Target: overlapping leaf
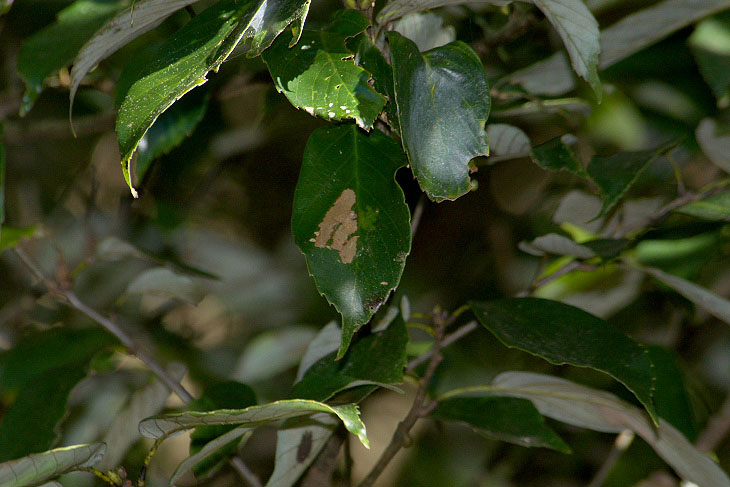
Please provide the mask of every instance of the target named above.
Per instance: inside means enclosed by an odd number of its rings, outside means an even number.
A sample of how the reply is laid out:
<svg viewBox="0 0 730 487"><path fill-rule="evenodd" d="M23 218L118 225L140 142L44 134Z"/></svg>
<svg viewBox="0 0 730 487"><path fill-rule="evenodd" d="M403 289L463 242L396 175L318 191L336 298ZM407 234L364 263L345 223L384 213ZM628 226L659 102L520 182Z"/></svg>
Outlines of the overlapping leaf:
<svg viewBox="0 0 730 487"><path fill-rule="evenodd" d="M300 32L309 7L309 0L222 0L195 17L162 45L154 62L149 65L142 76L131 86L120 108L117 124L117 133L120 143L124 176L134 196L137 192L132 187L129 164L132 156L142 138L158 117L177 100L194 88L206 82L208 73L219 68L238 44L245 38L252 38L249 55L258 54L268 47L281 32L291 24L296 32ZM292 44L299 40L296 35L292 40Z"/></svg>
<svg viewBox="0 0 730 487"><path fill-rule="evenodd" d="M517 348L559 365L567 364L596 369L611 376L626 386L645 407L656 422L657 415L653 400L654 373L652 363L645 348L614 328L609 323L578 308L555 301L536 298L512 298L486 302L470 302L471 307L480 322L507 346Z"/></svg>
<svg viewBox="0 0 730 487"><path fill-rule="evenodd" d="M730 173L730 134L721 132L716 121L710 118L706 118L701 121L695 132L697 140L702 150L705 154L713 163L724 171Z"/></svg>
<svg viewBox="0 0 730 487"><path fill-rule="evenodd" d="M355 332L368 321L399 282L410 247L411 236L409 212L401 189L394 180L395 172L407 163L403 153L394 141L376 130L368 136L354 125L321 128L312 134L305 150L303 165L295 193L292 225L295 241L306 257L309 270L313 276L318 289L343 316L343 333L339 356L343 356Z"/></svg>
<svg viewBox="0 0 730 487"><path fill-rule="evenodd" d="M576 140L574 136L570 135L566 135L549 140L544 143L534 147L530 153L532 160L539 166L549 170L556 171L563 170L571 172L581 177L587 177L587 173L571 148L565 141Z"/></svg>
<svg viewBox="0 0 730 487"><path fill-rule="evenodd" d="M79 445L60 448L32 455L0 464L0 484L4 487L24 487L38 485L61 474L80 468L91 467L100 461L104 454L106 447L102 442L86 445Z"/></svg>
<svg viewBox="0 0 730 487"><path fill-rule="evenodd" d="M530 140L526 134L519 128L511 125L499 123L494 123L487 126L487 131L489 142L491 156L512 157L524 157L529 154L530 148Z"/></svg>
<svg viewBox="0 0 730 487"><path fill-rule="evenodd" d="M707 83L712 88L719 105L730 96L730 14L726 13L706 19L699 23L689 39L689 43L700 71Z"/></svg>
<svg viewBox="0 0 730 487"><path fill-rule="evenodd" d="M370 75L361 67L355 64L352 53L346 48L345 43L348 38L355 36L367 28L370 23L363 14L355 10L341 10L336 13L327 29L314 31L304 30L299 43L295 48L290 48L287 36L281 36L263 55L277 90L285 95L293 105L306 111L312 115L335 121L354 119L361 128L370 129L386 103L385 97L373 89L369 83Z"/></svg>
<svg viewBox="0 0 730 487"><path fill-rule="evenodd" d="M730 221L730 192L723 192L700 201L696 201L680 207L675 212L710 221Z"/></svg>
<svg viewBox="0 0 730 487"><path fill-rule="evenodd" d="M454 200L470 191L469 163L475 156L488 155L489 149L484 126L490 111L490 98L486 76L480 60L471 48L463 42L457 41L421 54L413 42L395 32L388 32L394 73L395 93L402 138L413 171L421 187L433 201Z"/></svg>

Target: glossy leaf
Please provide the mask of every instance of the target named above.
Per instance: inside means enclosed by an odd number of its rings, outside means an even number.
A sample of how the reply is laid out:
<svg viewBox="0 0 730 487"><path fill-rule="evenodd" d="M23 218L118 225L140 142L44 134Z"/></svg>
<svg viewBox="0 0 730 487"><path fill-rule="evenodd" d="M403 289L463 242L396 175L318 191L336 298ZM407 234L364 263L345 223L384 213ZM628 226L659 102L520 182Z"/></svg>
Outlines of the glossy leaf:
<svg viewBox="0 0 730 487"><path fill-rule="evenodd" d="M403 144L415 175L422 189L433 201L453 200L467 193L471 188L469 173L469 163L474 157L490 153L484 128L490 109L489 89L484 69L476 53L465 43L458 41L421 54L415 43L395 32L388 32L394 73L396 100Z"/></svg>
<svg viewBox="0 0 730 487"><path fill-rule="evenodd" d="M703 152L713 163L724 171L730 174L730 134L726 133L720 133L716 121L710 118L706 118L701 121L695 132L697 140Z"/></svg>
<svg viewBox="0 0 730 487"><path fill-rule="evenodd" d="M70 64L79 50L105 22L125 5L123 1L106 1L78 0L59 13L57 21L34 34L24 42L18 60L18 71L26 83L26 89L20 109L21 116L28 113L42 91L44 80L49 76L54 74L60 69Z"/></svg>
<svg viewBox="0 0 730 487"><path fill-rule="evenodd" d="M308 415L319 412L323 412L336 415L343 423L348 431L356 436L369 449L369 445L364 424L360 420L358 408L352 404L340 406L330 406L319 402L307 400L283 400L259 406L254 406L240 410L231 410L227 409L208 412L188 412L152 417L141 422L139 428L144 437L156 439L163 439L182 431L204 426L225 425L239 425L247 427L257 427L290 418Z"/></svg>
<svg viewBox="0 0 730 487"><path fill-rule="evenodd" d="M78 445L60 448L32 455L0 464L0 484L4 487L24 487L38 485L61 474L80 468L93 467L103 457L106 447L102 442L86 445Z"/></svg>
<svg viewBox="0 0 730 487"><path fill-rule="evenodd" d="M335 360L336 356L332 353L322 358L310 367L299 382L294 387L290 397L311 399L323 401L330 399L335 394L348 388L364 385L372 385L385 386L403 381L403 371L406 365L406 346L408 342L408 335L403 318L399 313L385 330L371 334L353 342L348 351L341 360Z"/></svg>
<svg viewBox="0 0 730 487"><path fill-rule="evenodd" d="M320 292L343 315L343 336L338 356L343 356L355 332L368 321L399 282L410 247L411 234L409 212L401 189L394 180L395 172L407 162L396 142L376 130L368 136L352 124L317 129L308 140L294 198L292 225L295 241L306 257L308 267Z"/></svg>
<svg viewBox="0 0 730 487"><path fill-rule="evenodd" d="M595 390L558 378L540 374L520 372L506 372L496 377L489 389L493 394L530 399L541 414L572 425L597 431L618 433L626 429L632 430L641 437L684 479L700 486L710 486L723 487L730 486L730 479L710 457L696 449L682 434L666 421L660 417L656 426L646 419L642 411L623 402L613 395L605 392Z"/></svg>
<svg viewBox="0 0 730 487"><path fill-rule="evenodd" d="M730 221L730 192L724 192L699 201L693 202L678 208L675 212L710 221Z"/></svg>
<svg viewBox="0 0 730 487"><path fill-rule="evenodd" d="M569 144L573 140L578 140L573 136L568 134L563 136L554 138L544 143L534 147L530 153L531 158L536 164L545 169L555 171L564 170L575 174L581 177L587 177L587 173L573 151Z"/></svg>
<svg viewBox="0 0 730 487"><path fill-rule="evenodd" d="M480 323L508 347L516 348L540 357L554 364L561 365L567 364L591 368L606 373L626 386L645 407L656 422L657 415L653 401L654 374L648 353L644 347L612 327L609 323L578 308L555 301L536 298L512 298L486 302L470 302L471 307Z"/></svg>
<svg viewBox="0 0 730 487"><path fill-rule="evenodd" d="M633 152L623 152L603 157L594 157L588 167L588 173L600 190L603 203L599 216L603 216L613 208L624 196L651 162L677 147L679 140L673 140L653 149Z"/></svg>
<svg viewBox="0 0 730 487"><path fill-rule="evenodd" d="M263 55L277 90L285 95L294 106L325 119L335 121L354 119L361 128L370 129L386 103L386 98L369 85L369 74L354 62L353 55L345 46L346 39L357 35L368 27L369 22L363 14L355 10L341 10L336 13L327 29L315 31L305 30L296 48L290 48L287 36L281 36Z"/></svg>
<svg viewBox="0 0 730 487"><path fill-rule="evenodd" d="M489 142L491 156L510 157L524 157L528 155L530 151L530 140L522 130L514 126L500 123L487 124L487 131Z"/></svg>
<svg viewBox="0 0 730 487"><path fill-rule="evenodd" d="M132 186L129 164L132 156L142 138L158 117L177 100L194 88L206 82L208 72L217 70L238 44L246 38L252 38L249 55L256 55L265 50L286 27L294 23L293 29L300 32L309 7L309 0L222 0L199 14L162 45L154 62L148 65L144 73L130 88L120 108L116 126L121 150L124 176L134 196L138 196ZM291 43L298 41L295 36Z"/></svg>
<svg viewBox="0 0 730 487"><path fill-rule="evenodd" d="M528 400L511 398L495 397L463 397L442 400L431 414L432 418L448 421L454 421L471 427L478 433L490 438L509 442L528 447L544 447L560 451L564 453L570 453L570 447L549 427L545 423L543 418L532 403Z"/></svg>

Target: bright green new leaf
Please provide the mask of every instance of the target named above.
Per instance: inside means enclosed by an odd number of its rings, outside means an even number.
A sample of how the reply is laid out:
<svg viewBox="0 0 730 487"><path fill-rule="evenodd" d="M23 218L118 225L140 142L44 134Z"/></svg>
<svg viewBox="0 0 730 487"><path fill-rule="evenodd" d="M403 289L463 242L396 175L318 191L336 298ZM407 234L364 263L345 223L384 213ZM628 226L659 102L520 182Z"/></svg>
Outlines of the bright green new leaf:
<svg viewBox="0 0 730 487"><path fill-rule="evenodd" d="M186 412L153 417L140 422L139 429L143 436L156 439L163 439L182 431L196 428L200 426L231 425L253 428L294 417L309 415L319 412L323 412L336 415L343 423L348 431L358 437L361 442L369 449L369 443L366 432L365 426L360 419L358 407L353 404L338 406L331 406L316 401L306 400L284 400L258 406L253 406L240 410L229 409L207 412Z"/></svg>
<svg viewBox="0 0 730 487"><path fill-rule="evenodd" d="M343 356L355 332L368 321L399 282L411 244L410 214L401 189L394 180L395 172L407 162L398 144L377 130L368 135L353 125L320 128L311 135L305 150L303 163L294 198L292 225L295 242L306 256L308 267L320 292L343 315L343 335L338 357Z"/></svg>
<svg viewBox="0 0 730 487"><path fill-rule="evenodd" d="M558 436L556 432L546 425L543 418L532 403L528 400L514 398L494 397L459 397L440 401L436 409L431 413L431 417L442 420L458 422L471 427L478 433L486 437L509 442L528 447L544 447L567 453L571 452L570 447Z"/></svg>
<svg viewBox="0 0 730 487"><path fill-rule="evenodd" d="M297 46L291 49L288 36L281 36L263 55L277 90L285 95L294 106L325 119L335 121L354 119L361 128L370 129L386 103L386 98L369 85L370 74L354 63L353 54L345 45L347 39L357 35L368 27L369 22L361 12L354 10L338 10L327 29L317 31L305 30Z"/></svg>
<svg viewBox="0 0 730 487"><path fill-rule="evenodd" d="M723 192L700 201L696 201L680 207L674 211L675 212L710 221L730 221L730 192Z"/></svg>
<svg viewBox="0 0 730 487"><path fill-rule="evenodd" d="M134 196L138 196L132 185L129 165L133 154L145 134L159 116L177 100L194 88L206 82L208 72L217 70L238 44L246 38L252 38L249 55L259 54L270 45L278 35L292 23L294 32L300 32L309 8L309 0L221 0L195 17L162 45L155 61L148 66L144 73L130 88L120 108L116 126L121 150L124 176ZM296 35L292 40L292 45L299 39Z"/></svg>
<svg viewBox="0 0 730 487"><path fill-rule="evenodd" d="M653 149L633 152L623 152L603 157L594 157L588 167L588 173L600 190L603 203L601 210L598 216L602 216L609 212L624 196L652 161L678 147L679 141L675 139Z"/></svg>
<svg viewBox="0 0 730 487"><path fill-rule="evenodd" d="M588 367L606 373L626 386L645 407L653 419L658 420L653 400L654 373L649 355L645 348L614 328L607 322L580 309L560 302L536 298L512 298L485 302L470 302L471 307L478 320L506 346L519 349L558 365L568 364L583 367Z"/></svg>
<svg viewBox="0 0 730 487"><path fill-rule="evenodd" d="M42 484L46 481L61 474L80 468L93 467L104 455L106 447L102 442L86 445L78 445L60 448L32 455L0 464L0 484L4 487L27 487Z"/></svg>
<svg viewBox="0 0 730 487"><path fill-rule="evenodd" d="M545 169L555 171L563 170L571 172L581 177L587 177L588 175L582 165L569 145L570 139L577 140L573 135L566 135L554 138L544 143L534 147L530 153L531 158L536 164Z"/></svg>
<svg viewBox="0 0 730 487"><path fill-rule="evenodd" d="M18 71L26 83L26 90L22 102L20 112L21 116L29 112L43 89L43 83L46 78L71 63L79 50L105 22L122 8L125 4L123 0L108 1L78 0L59 13L57 21L34 34L24 42L18 60Z"/></svg>
<svg viewBox="0 0 730 487"><path fill-rule="evenodd" d="M415 43L395 32L388 32L394 73L396 100L403 144L407 152L412 169L422 189L433 201L453 200L467 193L471 188L469 173L469 162L476 156L489 154L487 138L484 128L490 109L490 99L488 85L484 69L479 58L469 46L462 42L457 41L421 54Z"/></svg>

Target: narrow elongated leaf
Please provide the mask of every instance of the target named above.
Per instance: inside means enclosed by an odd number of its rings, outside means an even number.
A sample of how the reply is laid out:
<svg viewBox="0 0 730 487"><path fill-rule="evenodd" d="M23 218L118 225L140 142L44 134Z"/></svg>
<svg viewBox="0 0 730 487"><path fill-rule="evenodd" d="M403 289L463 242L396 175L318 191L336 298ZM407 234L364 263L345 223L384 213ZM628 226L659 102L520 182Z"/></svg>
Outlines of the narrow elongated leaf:
<svg viewBox="0 0 730 487"><path fill-rule="evenodd" d="M730 221L730 192L724 192L700 201L693 202L683 206L675 210L676 212L705 220L714 221Z"/></svg>
<svg viewBox="0 0 730 487"><path fill-rule="evenodd" d="M138 196L132 185L129 165L132 156L142 138L158 117L177 100L194 88L206 82L208 73L218 69L238 44L246 38L252 38L249 55L258 54L268 47L278 35L292 23L296 32L300 32L309 7L310 0L222 0L195 17L162 45L154 62L147 66L145 72L130 88L120 108L116 126L121 150L124 176L133 195ZM293 37L291 43L295 43L299 37Z"/></svg>
<svg viewBox="0 0 730 487"><path fill-rule="evenodd" d="M412 169L421 187L433 201L454 200L470 191L469 163L475 156L488 155L489 149L484 127L490 110L490 101L488 85L484 69L476 53L465 43L458 41L422 54L413 42L395 32L388 32L393 63L395 86L395 94L403 144L409 158Z"/></svg>
<svg viewBox="0 0 730 487"><path fill-rule="evenodd" d="M303 165L295 193L292 226L295 241L306 257L309 270L313 276L318 289L343 316L343 335L338 357L344 355L354 333L369 320L399 282L410 249L411 237L409 212L401 189L394 180L395 172L407 163L403 153L394 141L376 130L368 136L353 125L320 128L311 135L305 150Z"/></svg>
<svg viewBox="0 0 730 487"><path fill-rule="evenodd" d="M572 256L584 259L589 259L595 257L596 253L588 247L577 243L570 238L559 234L549 234L538 237L520 248L534 255L543 255L547 254Z"/></svg>
<svg viewBox="0 0 730 487"><path fill-rule="evenodd" d="M52 478L75 469L93 466L100 461L107 447L102 442L86 445L79 445L60 448L32 455L0 464L0 484L4 487L23 487L41 484Z"/></svg>
<svg viewBox="0 0 730 487"><path fill-rule="evenodd" d="M695 132L697 140L703 152L713 163L724 171L730 174L730 134L725 133L723 134L718 133L717 123L712 118L706 118L701 121Z"/></svg>
<svg viewBox="0 0 730 487"><path fill-rule="evenodd" d="M543 418L532 403L528 400L512 398L494 397L463 397L440 401L437 407L431 414L433 418L449 421L454 421L470 426L477 432L487 437L509 442L528 447L544 447L560 451L564 453L570 453L570 447L549 427L544 422Z"/></svg>
<svg viewBox="0 0 730 487"><path fill-rule="evenodd" d="M322 412L336 415L343 423L349 432L356 436L369 449L369 443L366 432L365 426L360 419L357 406L353 404L338 406L331 406L316 401L306 400L283 400L259 406L254 406L241 410L223 410L207 412L188 412L152 417L141 422L139 428L143 436L156 439L166 438L179 432L201 426L224 425L239 425L249 427L257 427L285 419Z"/></svg>
<svg viewBox="0 0 730 487"><path fill-rule="evenodd" d="M706 19L699 23L689 39L689 44L701 73L708 85L712 88L719 105L730 96L730 17L727 13Z"/></svg>
<svg viewBox="0 0 730 487"><path fill-rule="evenodd" d="M656 422L657 416L652 397L654 376L650 359L645 348L614 328L607 322L578 308L555 301L536 298L513 298L480 303L471 301L470 305L478 320L501 341L508 347L517 348L559 365L567 364L595 369L608 374L626 386L644 406Z"/></svg>
<svg viewBox="0 0 730 487"><path fill-rule="evenodd" d="M555 377L539 374L520 372L506 372L496 377L491 387L494 394L522 398L531 400L542 414L565 423L598 431L617 433L626 429L630 429L640 436L684 479L700 486L726 487L730 485L730 479L710 457L696 449L680 432L661 417L655 427L645 417L640 410L623 402L611 394L595 390Z"/></svg>
<svg viewBox="0 0 730 487"><path fill-rule="evenodd" d="M79 50L106 21L126 5L123 1L106 1L78 0L59 13L57 21L36 33L25 41L18 58L18 71L26 83L26 89L22 102L20 112L21 116L28 113L42 91L44 79L71 63Z"/></svg>
<svg viewBox="0 0 730 487"><path fill-rule="evenodd" d="M685 279L669 274L661 270L654 268L648 268L644 267L639 269L654 277L680 294L698 306L704 309L717 318L730 325L730 301L716 294L705 288Z"/></svg>
<svg viewBox="0 0 730 487"><path fill-rule="evenodd" d="M672 140L654 149L632 152L624 152L604 157L594 157L588 167L588 173L600 190L603 203L599 216L603 216L615 206L628 191L651 162L677 147L679 140Z"/></svg>
<svg viewBox="0 0 730 487"><path fill-rule="evenodd" d="M512 156L517 157L524 157L530 153L530 140L522 130L514 126L500 123L487 124L487 131L489 142L491 156L495 156L508 157Z"/></svg>
<svg viewBox="0 0 730 487"><path fill-rule="evenodd" d="M196 304L202 299L203 295L202 290L190 277L175 273L166 267L159 267L147 270L138 275L127 287L126 294L139 294L154 295L178 299L192 304Z"/></svg>
<svg viewBox="0 0 730 487"><path fill-rule="evenodd" d="M370 129L386 103L385 97L373 89L368 82L370 75L354 62L353 55L345 46L346 39L357 35L368 27L369 22L361 12L354 10L341 10L336 13L327 29L315 31L305 30L296 48L290 48L287 36L281 36L263 55L278 91L283 93L295 107L303 109L312 115L335 121L354 119L361 128Z"/></svg>
<svg viewBox="0 0 730 487"><path fill-rule="evenodd" d="M545 169L554 171L558 171L562 170L571 172L581 177L587 177L587 173L571 148L567 142L576 139L571 135L567 134L553 139L534 147L530 153L531 158L536 164Z"/></svg>
<svg viewBox="0 0 730 487"><path fill-rule="evenodd" d="M572 66L576 73L587 81L593 89L599 101L602 95L601 85L598 76L597 69L601 47L599 43L599 28L597 22L582 0L532 0L552 24L562 39L570 58Z"/></svg>
<svg viewBox="0 0 730 487"><path fill-rule="evenodd" d="M325 401L344 389L362 385L385 385L402 382L404 369L406 365L406 348L408 337L405 322L399 313L387 329L367 336L353 343L343 358L337 361L334 353L327 355L311 366L300 381L294 386L291 397Z"/></svg>
<svg viewBox="0 0 730 487"><path fill-rule="evenodd" d="M602 31L600 41L602 48L600 59L600 69L604 69L640 50L668 36L672 33L705 17L729 8L727 0L665 0L627 16Z"/></svg>
<svg viewBox="0 0 730 487"><path fill-rule="evenodd" d="M174 487L182 476L202 463L209 463L212 458L216 460L222 450L235 450L237 445L242 441L246 441L252 433L252 428L246 427L239 427L231 430L207 443L202 447L179 464L170 479L169 486Z"/></svg>
<svg viewBox="0 0 730 487"><path fill-rule="evenodd" d="M471 2L474 0L391 0L380 12L377 17L378 23L384 23L404 16L410 13L433 9L440 7L452 5L457 5ZM485 0L485 2L493 5L502 6L511 3L511 0Z"/></svg>

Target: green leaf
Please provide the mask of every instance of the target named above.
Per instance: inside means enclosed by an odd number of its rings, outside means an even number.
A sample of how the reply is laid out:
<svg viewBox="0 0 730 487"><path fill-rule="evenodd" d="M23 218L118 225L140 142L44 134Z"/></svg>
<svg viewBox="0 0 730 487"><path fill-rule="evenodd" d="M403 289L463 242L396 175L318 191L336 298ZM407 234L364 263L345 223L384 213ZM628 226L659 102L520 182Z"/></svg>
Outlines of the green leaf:
<svg viewBox="0 0 730 487"><path fill-rule="evenodd" d="M124 6L124 1L78 0L58 14L57 21L34 34L24 42L18 58L18 71L26 83L26 89L20 109L21 116L28 113L43 89L43 83L46 78L71 63L79 50L105 22Z"/></svg>
<svg viewBox="0 0 730 487"><path fill-rule="evenodd" d="M531 400L541 414L566 423L597 431L618 433L626 429L633 431L640 436L684 479L701 486L730 486L730 480L714 460L694 447L683 435L664 419L659 418L657 426L651 424L640 410L625 403L613 395L602 391L595 390L558 378L540 374L520 372L505 372L496 377L491 386L484 390L491 394L522 398Z"/></svg>
<svg viewBox="0 0 730 487"><path fill-rule="evenodd" d="M368 321L399 282L411 244L410 216L402 190L394 180L395 172L407 162L398 144L377 130L367 136L354 125L320 128L311 135L305 150L303 164L294 198L292 225L295 242L306 256L308 267L320 292L343 315L343 336L338 357L343 356L355 332Z"/></svg>
<svg viewBox="0 0 730 487"><path fill-rule="evenodd" d="M609 323L578 308L555 301L536 298L512 298L481 303L472 301L470 305L478 320L506 346L519 349L542 358L556 365L568 364L583 367L588 367L606 373L620 382L630 390L645 407L655 422L657 415L653 401L653 388L654 374L648 353L644 347L612 327Z"/></svg>
<svg viewBox="0 0 730 487"><path fill-rule="evenodd" d="M499 123L493 123L486 126L490 149L490 156L500 156L500 158L512 157L515 158L527 156L530 152L530 140L526 134L520 129L511 125Z"/></svg>
<svg viewBox="0 0 730 487"><path fill-rule="evenodd" d="M399 313L385 330L372 334L355 341L341 360L335 360L336 356L332 353L322 358L310 367L299 382L294 387L290 395L292 397L326 401L337 393L352 387L364 385L372 385L385 386L403 381L403 371L406 365L406 346L408 342L408 335L405 322Z"/></svg>
<svg viewBox="0 0 730 487"><path fill-rule="evenodd" d="M333 121L354 119L361 128L370 129L386 103L385 97L373 89L368 82L370 77L368 73L354 62L352 53L345 46L346 39L357 35L368 27L368 20L361 12L354 10L340 10L335 13L329 26L324 30L315 31L305 30L296 48L290 48L288 39L283 35L263 55L277 90L283 93L295 107L303 109L309 113Z"/></svg>
<svg viewBox="0 0 730 487"><path fill-rule="evenodd" d="M554 138L544 143L534 147L530 153L531 158L536 164L545 169L553 171L565 170L581 177L587 177L588 175L582 165L578 160L569 144L575 137L571 135L567 134L560 137Z"/></svg>
<svg viewBox="0 0 730 487"><path fill-rule="evenodd" d="M605 239L597 239L585 242L581 245L590 249L598 256L605 260L610 260L616 258L625 250L631 246L631 241L623 238L615 239L603 238Z"/></svg>
<svg viewBox="0 0 730 487"><path fill-rule="evenodd" d="M32 453L42 452L52 447L58 440L60 423L66 415L66 405L70 392L87 373L86 363L82 362L68 366L56 368L36 376L21 389L15 401L5 413L0 421L0 462L22 457Z"/></svg>
<svg viewBox="0 0 730 487"><path fill-rule="evenodd" d="M309 0L222 0L207 9L188 22L185 26L163 44L155 61L148 66L142 77L132 84L120 108L116 126L121 150L124 176L133 195L137 196L131 181L129 164L133 154L142 138L158 117L177 100L194 88L206 82L208 72L217 70L238 44L246 38L252 38L249 56L257 55L269 46L279 34L291 24L296 32L300 32L309 7ZM291 43L298 41L296 36Z"/></svg>
<svg viewBox="0 0 730 487"><path fill-rule="evenodd" d="M153 29L174 13L199 0L133 0L132 5L116 15L105 24L85 43L76 56L70 76L70 100L69 115L71 115L76 92L86 74L90 71L100 62L136 38Z"/></svg>
<svg viewBox="0 0 730 487"><path fill-rule="evenodd" d="M388 32L394 73L396 99L403 143L414 173L424 191L433 201L453 200L467 193L471 188L469 176L469 162L476 156L488 154L489 150L484 126L490 111L490 99L488 85L484 69L479 58L469 46L459 41L421 54L413 42L395 32Z"/></svg>
<svg viewBox="0 0 730 487"><path fill-rule="evenodd" d="M102 442L86 445L78 445L60 448L29 456L0 464L0 484L4 487L22 487L38 485L61 474L80 468L93 467L103 457L106 447Z"/></svg>
<svg viewBox="0 0 730 487"><path fill-rule="evenodd" d="M0 0L0 16L1 16L7 13L11 8L14 0Z"/></svg>
<svg viewBox="0 0 730 487"><path fill-rule="evenodd" d="M725 14L703 20L698 24L689 40L689 45L702 75L707 83L712 88L719 105L722 101L730 99L730 16Z"/></svg>
<svg viewBox="0 0 730 487"><path fill-rule="evenodd" d="M145 134L138 145L138 155L135 168L135 178L138 184L142 182L153 161L171 151L181 144L186 138L190 136L202 119L206 111L210 96L210 91L204 87L193 91L190 95L180 100L162 114L153 124Z"/></svg>
<svg viewBox="0 0 730 487"><path fill-rule="evenodd" d="M589 259L595 257L596 253L591 249L586 246L577 243L570 238L559 234L552 233L535 238L533 241L520 246L521 250L525 251L533 255L542 256L548 254L567 256L573 256L582 259Z"/></svg>
<svg viewBox="0 0 730 487"><path fill-rule="evenodd" d="M235 453L239 444L243 441L247 440L253 432L250 428L244 427L240 427L231 430L207 443L193 453L191 448L191 455L178 465L169 482L170 487L174 487L179 479L186 473L191 470L195 471L197 476L206 474L213 468L219 466L226 456Z"/></svg>
<svg viewBox="0 0 730 487"><path fill-rule="evenodd" d="M323 358L332 353L337 351L341 342L342 332L337 322L331 321L322 328L314 339L309 344L299 364L296 381L300 381L305 374L312 366Z"/></svg>
<svg viewBox="0 0 730 487"><path fill-rule="evenodd" d="M454 398L440 401L437 407L430 415L436 419L458 422L470 426L478 433L486 437L509 442L528 447L544 447L560 451L564 453L570 453L571 449L551 428L546 425L543 418L532 403L528 400L511 398L493 397L472 397L468 398Z"/></svg>
<svg viewBox="0 0 730 487"><path fill-rule="evenodd" d="M705 118L699 124L695 132L696 138L702 150L709 160L724 171L730 174L730 134L720 132L718 127L716 121L710 118Z"/></svg>
<svg viewBox="0 0 730 487"><path fill-rule="evenodd" d="M240 410L227 409L208 412L187 412L153 417L147 419L140 423L139 428L143 436L159 440L164 439L176 433L201 426L226 425L240 425L244 427L254 428L289 418L308 415L319 412L334 414L342 421L348 431L358 437L363 444L369 449L369 443L364 425L360 420L358 408L353 403L341 406L332 406L312 400L296 400L282 400L259 406L253 406Z"/></svg>
<svg viewBox="0 0 730 487"><path fill-rule="evenodd" d="M603 203L600 213L596 216L603 216L615 206L624 196L652 161L678 147L679 140L675 139L653 149L633 152L623 152L604 157L594 157L588 167L588 173L600 190Z"/></svg>
<svg viewBox="0 0 730 487"><path fill-rule="evenodd" d="M445 45L456 40L456 33L454 27L450 26L444 27L442 17L432 13L412 13L405 16L393 23L392 29L415 43L420 51L423 52Z"/></svg>
<svg viewBox="0 0 730 487"><path fill-rule="evenodd" d="M597 22L582 0L533 0L534 4L539 8L554 27L562 39L570 58L572 66L576 73L587 81L591 86L600 102L602 95L601 85L597 71L601 46L599 42L599 28Z"/></svg>
<svg viewBox="0 0 730 487"><path fill-rule="evenodd" d="M695 217L701 219L711 221L730 221L730 190L710 197L700 201L696 201L680 207L675 210L675 212Z"/></svg>
<svg viewBox="0 0 730 487"><path fill-rule="evenodd" d="M19 228L4 226L0 235L0 251L17 246L23 239L31 239L37 236L41 233L41 227L34 225L32 226L23 228Z"/></svg>

